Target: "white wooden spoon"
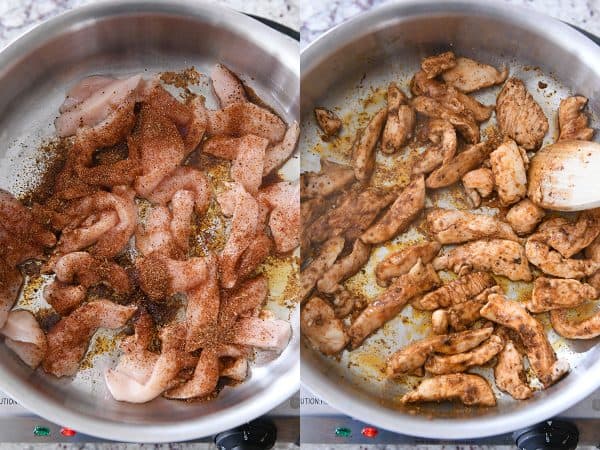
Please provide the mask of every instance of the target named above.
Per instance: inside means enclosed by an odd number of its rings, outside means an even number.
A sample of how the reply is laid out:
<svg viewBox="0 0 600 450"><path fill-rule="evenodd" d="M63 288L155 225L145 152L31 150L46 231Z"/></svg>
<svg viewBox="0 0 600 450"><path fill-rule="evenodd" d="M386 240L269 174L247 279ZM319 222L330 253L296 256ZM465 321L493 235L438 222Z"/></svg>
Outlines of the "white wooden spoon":
<svg viewBox="0 0 600 450"><path fill-rule="evenodd" d="M600 207L600 144L594 142L570 140L564 140L545 147L538 151L531 160L528 176L528 197L535 203L544 208L561 211L576 211Z"/></svg>

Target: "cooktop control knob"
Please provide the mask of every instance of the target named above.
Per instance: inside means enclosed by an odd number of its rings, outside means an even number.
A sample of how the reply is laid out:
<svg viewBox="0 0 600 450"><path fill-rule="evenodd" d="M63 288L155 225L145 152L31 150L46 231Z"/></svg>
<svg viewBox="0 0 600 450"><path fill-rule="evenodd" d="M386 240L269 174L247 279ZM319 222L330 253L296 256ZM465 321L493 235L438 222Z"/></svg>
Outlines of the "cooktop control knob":
<svg viewBox="0 0 600 450"><path fill-rule="evenodd" d="M577 448L579 437L579 432L575 425L569 422L558 420L549 420L521 430L514 433L517 447L521 450L572 450Z"/></svg>
<svg viewBox="0 0 600 450"><path fill-rule="evenodd" d="M234 429L223 432L216 435L214 441L219 450L267 450L272 448L276 442L277 434L276 427L272 421L265 419L257 419Z"/></svg>

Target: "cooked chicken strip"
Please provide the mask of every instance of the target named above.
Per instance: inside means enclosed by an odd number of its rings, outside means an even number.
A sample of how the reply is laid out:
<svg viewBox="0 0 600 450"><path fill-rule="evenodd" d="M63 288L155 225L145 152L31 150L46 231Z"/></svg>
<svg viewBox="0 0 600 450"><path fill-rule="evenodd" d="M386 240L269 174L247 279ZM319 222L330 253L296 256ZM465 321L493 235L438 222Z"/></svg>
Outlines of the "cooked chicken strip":
<svg viewBox="0 0 600 450"><path fill-rule="evenodd" d="M342 190L355 180L354 175L354 168L323 159L321 159L321 169L318 173L312 172L306 172L301 175L301 193L302 199L310 198L325 197Z"/></svg>
<svg viewBox="0 0 600 450"><path fill-rule="evenodd" d="M596 210L582 212L576 221L571 221L562 217L554 217L547 220L538 227L538 230L530 239L546 243L551 247L556 250L565 258L569 258L578 253L583 249L589 246L600 234L600 221Z"/></svg>
<svg viewBox="0 0 600 450"><path fill-rule="evenodd" d="M300 128L297 122L293 122L288 128L282 141L267 148L265 154L263 169L263 177L267 176L270 173L282 166L290 157L293 154L297 144L300 132Z"/></svg>
<svg viewBox="0 0 600 450"><path fill-rule="evenodd" d="M421 69L427 74L427 78L431 79L436 77L446 71L456 66L457 60L454 53L450 51L424 58L421 62Z"/></svg>
<svg viewBox="0 0 600 450"><path fill-rule="evenodd" d="M569 318L567 314L568 310L564 309L550 311L550 317L552 326L558 334L568 339L592 339L600 335L600 312L598 312L586 319L580 320Z"/></svg>
<svg viewBox="0 0 600 450"><path fill-rule="evenodd" d="M337 260L323 275L317 284L318 290L321 292L330 294L335 292L338 288L339 284L357 272L365 265L369 258L371 247L363 242L358 238L354 243L351 253Z"/></svg>
<svg viewBox="0 0 600 450"><path fill-rule="evenodd" d="M544 277L538 277L534 282L534 286L531 299L526 305L526 308L533 313L539 313L557 309L568 308L579 306L587 300L593 300L598 298L599 294L597 290L588 284L572 279L552 279Z"/></svg>
<svg viewBox="0 0 600 450"><path fill-rule="evenodd" d="M528 150L536 150L542 143L543 139L549 128L548 120L544 114L542 109L527 90L523 82L516 78L510 78L505 84L497 98L496 109L496 115L499 127L502 132L515 140L518 145Z"/></svg>
<svg viewBox="0 0 600 450"><path fill-rule="evenodd" d="M437 208L427 214L426 223L429 231L437 241L443 244L450 244L461 243L474 240L491 237L518 241L518 238L509 225L495 217L463 211Z"/></svg>
<svg viewBox="0 0 600 450"><path fill-rule="evenodd" d="M419 259L425 264L429 263L439 252L441 245L437 242L426 242L414 245L388 255L376 267L375 272L378 284L383 287L387 286L392 278L408 273L411 268L416 264Z"/></svg>
<svg viewBox="0 0 600 450"><path fill-rule="evenodd" d="M461 373L457 374L453 374L437 376L423 380L416 389L404 395L401 403L429 402L433 401L437 402L449 400L458 400L468 406L496 406L496 400L493 392L487 380L478 375Z"/></svg>
<svg viewBox="0 0 600 450"><path fill-rule="evenodd" d="M352 324L348 331L351 341L351 348L357 348L371 334L398 314L410 299L431 289L441 283L436 273L430 265L423 265L420 260L407 274L396 278L387 290L376 298L359 316Z"/></svg>
<svg viewBox="0 0 600 450"><path fill-rule="evenodd" d="M370 178L374 168L375 162L375 148L383 129L387 115L387 110L384 108L375 114L365 128L357 136L352 149L352 160L354 169L354 173L357 180L366 185Z"/></svg>
<svg viewBox="0 0 600 450"><path fill-rule="evenodd" d="M382 136L381 146L381 150L385 153L391 154L400 149L412 137L416 122L416 115L414 109L408 105L408 99L402 91L393 81L388 87L387 96L387 118Z"/></svg>
<svg viewBox="0 0 600 450"><path fill-rule="evenodd" d="M472 146L466 150L458 154L450 161L434 171L426 178L426 186L431 189L436 189L452 185L458 181L468 172L479 166L488 156L492 149L486 141Z"/></svg>
<svg viewBox="0 0 600 450"><path fill-rule="evenodd" d="M536 205L530 199L526 198L512 206L506 215L506 219L514 231L519 235L525 235L533 232L545 215L544 209Z"/></svg>
<svg viewBox="0 0 600 450"><path fill-rule="evenodd" d="M431 325L432 333L436 335L442 335L447 333L449 328L449 320L448 311L444 309L438 309L433 312L431 318Z"/></svg>
<svg viewBox="0 0 600 450"><path fill-rule="evenodd" d="M439 119L430 119L427 124L428 134L428 138L431 143L419 157L412 169L412 173L417 174L424 174L429 173L437 168L441 165L450 162L455 155L457 146L457 141L455 129L448 121Z"/></svg>
<svg viewBox="0 0 600 450"><path fill-rule="evenodd" d="M513 241L498 239L493 239L486 241L474 241L459 246L433 260L433 265L436 270L450 269L457 273L467 269L490 271L494 274L504 276L513 281L521 280L530 281L532 277L525 251L519 243Z"/></svg>
<svg viewBox="0 0 600 450"><path fill-rule="evenodd" d="M313 297L307 302L302 311L301 318L301 331L303 336L307 338L311 345L317 349L322 353L328 355L334 355L340 352L347 344L348 338L345 332L344 327L340 319L336 318L333 308L325 301L318 297Z"/></svg>
<svg viewBox="0 0 600 450"><path fill-rule="evenodd" d="M233 72L223 64L216 64L211 71L210 76L213 88L219 100L220 106L224 107L234 103L247 101L245 90L243 84Z"/></svg>
<svg viewBox="0 0 600 450"><path fill-rule="evenodd" d="M320 129L328 136L332 136L337 134L342 126L342 122L336 114L330 110L322 107L317 107L314 111L317 123Z"/></svg>
<svg viewBox="0 0 600 450"><path fill-rule="evenodd" d="M425 206L425 198L426 194L424 177L421 175L411 181L403 190L385 214L361 235L360 239L367 244L378 244L389 240L406 230L410 224Z"/></svg>
<svg viewBox="0 0 600 450"><path fill-rule="evenodd" d="M506 67L500 72L495 67L464 57L458 57L454 66L442 74L443 80L449 85L453 86L463 92L468 93L487 87L503 83L508 76L509 71Z"/></svg>
<svg viewBox="0 0 600 450"><path fill-rule="evenodd" d="M581 259L563 258L558 252L553 250L545 243L529 239L525 245L525 253L527 258L530 263L536 266L546 274L558 277L580 279L587 276L590 276L600 270L600 263L590 259Z"/></svg>
<svg viewBox="0 0 600 450"><path fill-rule="evenodd" d="M526 165L529 163L526 155L517 145L514 140L507 140L490 154L490 161L495 183L499 198L502 204L507 206L517 202L526 196L527 190L527 180Z"/></svg>
<svg viewBox="0 0 600 450"><path fill-rule="evenodd" d="M333 303L333 307L336 317L343 318L355 311L360 311L366 307L366 300L364 297L356 295L347 290L343 286L339 285L334 295L332 303Z"/></svg>
<svg viewBox="0 0 600 450"><path fill-rule="evenodd" d="M427 294L412 305L419 308L417 309L433 310L462 303L479 294L486 289L495 285L495 280L490 274L483 272L475 272L467 274L448 283L434 291Z"/></svg>
<svg viewBox="0 0 600 450"><path fill-rule="evenodd" d="M504 346L503 340L498 335L492 335L489 339L469 352L446 356L434 355L429 358L425 365L425 370L430 373L436 375L464 372L474 366L481 366L489 361L501 351Z"/></svg>
<svg viewBox="0 0 600 450"><path fill-rule="evenodd" d="M5 337L4 342L6 346L18 355L21 360L30 367L34 369L39 365L46 355L47 349L47 340L45 335L38 322L31 312L23 310L13 310L10 313L3 327L0 327L0 334Z"/></svg>
<svg viewBox="0 0 600 450"><path fill-rule="evenodd" d="M317 197L301 201L301 218L303 230L306 230L317 218L323 214L329 205L328 201L323 197Z"/></svg>
<svg viewBox="0 0 600 450"><path fill-rule="evenodd" d="M467 114L460 114L439 102L431 98L423 96L418 96L412 99L411 104L417 112L431 118L437 118L447 120L455 127L468 143L475 144L480 141L480 131L478 125L470 112Z"/></svg>
<svg viewBox="0 0 600 450"><path fill-rule="evenodd" d="M454 304L447 309L448 320L450 328L456 331L461 331L466 329L474 322L481 318L480 310L487 301L487 297L492 293L502 293L502 289L497 285L486 289L474 297L462 303Z"/></svg>
<svg viewBox="0 0 600 450"><path fill-rule="evenodd" d="M482 316L517 332L524 346L530 364L539 379L546 388L558 380L568 372L568 365L565 361L557 360L554 351L549 342L542 324L527 312L525 308L520 303L506 299L503 295L490 294L486 305L480 311Z"/></svg>
<svg viewBox="0 0 600 450"><path fill-rule="evenodd" d="M588 101L587 97L579 96L574 96L563 99L560 103L558 114L558 118L560 133L558 140L592 140L594 133L594 129L588 127L589 121L588 115L583 111Z"/></svg>
<svg viewBox="0 0 600 450"><path fill-rule="evenodd" d="M338 256L343 249L345 240L340 236L329 238L321 247L318 256L316 256L300 274L301 282L300 298L304 301L315 286L317 282L324 274L328 269L332 267Z"/></svg>
<svg viewBox="0 0 600 450"><path fill-rule="evenodd" d="M587 259L588 258L592 259L595 261L600 261L600 236L599 236L594 239L594 241L587 246L584 253Z"/></svg>
<svg viewBox="0 0 600 450"><path fill-rule="evenodd" d="M525 371L523 363L523 357L516 348L512 341L508 341L498 356L498 362L494 369L495 382L499 389L508 393L514 398L518 400L524 400L529 398L533 395L533 391L528 385L526 381Z"/></svg>

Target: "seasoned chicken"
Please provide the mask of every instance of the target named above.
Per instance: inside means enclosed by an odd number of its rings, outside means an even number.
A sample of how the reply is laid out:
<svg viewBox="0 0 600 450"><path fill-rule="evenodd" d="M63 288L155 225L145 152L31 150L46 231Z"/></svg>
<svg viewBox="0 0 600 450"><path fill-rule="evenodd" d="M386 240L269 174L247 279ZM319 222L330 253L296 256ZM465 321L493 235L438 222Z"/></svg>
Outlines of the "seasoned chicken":
<svg viewBox="0 0 600 450"><path fill-rule="evenodd" d="M322 197L325 197L342 190L355 180L354 175L354 171L352 167L330 161L321 158L321 169L318 173L312 172L304 172L301 176L301 193L302 199Z"/></svg>
<svg viewBox="0 0 600 450"><path fill-rule="evenodd" d="M356 239L353 245L352 250L349 254L338 259L323 275L317 284L318 290L321 292L330 294L335 292L338 288L340 283L356 273L365 265L369 258L371 247L363 243L360 239Z"/></svg>
<svg viewBox="0 0 600 450"><path fill-rule="evenodd" d="M4 335L4 342L6 346L18 355L20 359L30 367L34 369L39 365L46 355L47 349L47 341L46 336L32 313L24 310L13 310L9 314L4 326L0 328L0 335Z"/></svg>
<svg viewBox="0 0 600 450"><path fill-rule="evenodd" d="M303 230L303 234L306 229L320 216L324 213L329 205L327 201L324 197L316 197L306 200L302 200L300 205L301 211L301 218Z"/></svg>
<svg viewBox="0 0 600 450"><path fill-rule="evenodd" d="M434 170L443 164L449 163L455 155L457 146L457 141L455 129L448 121L440 119L430 119L427 124L428 135L428 139L431 143L419 157L412 169L413 174L427 174Z"/></svg>
<svg viewBox="0 0 600 450"><path fill-rule="evenodd" d="M440 54L428 57L422 59L421 64L421 70L427 74L427 78L431 79L435 78L439 75L448 70L456 66L457 60L454 53L452 51L448 51Z"/></svg>
<svg viewBox="0 0 600 450"><path fill-rule="evenodd" d="M462 183L472 207L476 208L480 206L481 202L481 198L488 198L493 192L495 183L494 182L494 178L491 169L485 168L480 168L467 172L462 178Z"/></svg>
<svg viewBox="0 0 600 450"><path fill-rule="evenodd" d="M231 333L232 337L231 343L237 345L255 347L259 349L281 352L285 349L291 337L291 326L289 322L279 319L263 319L259 317L242 317L237 322L233 328Z"/></svg>
<svg viewBox="0 0 600 450"><path fill-rule="evenodd" d="M149 194L147 198L153 203L163 205L171 204L172 210L174 207L173 202L176 195L181 195L182 191L192 192L194 209L198 215L203 215L208 208L212 197L212 193L210 183L205 173L200 170L187 166L177 168L168 177L163 179L154 191Z"/></svg>
<svg viewBox="0 0 600 450"><path fill-rule="evenodd" d="M527 90L524 84L520 79L514 78L510 78L505 84L497 98L496 109L496 115L499 127L502 132L511 138L515 140L518 145L528 150L536 150L542 143L543 139L549 128L548 120L544 114L542 109Z"/></svg>
<svg viewBox="0 0 600 450"><path fill-rule="evenodd" d="M527 178L526 167L528 163L527 155L521 150L513 140L507 140L490 154L490 158L491 166L499 199L503 205L507 206L517 202L526 196L527 190Z"/></svg>
<svg viewBox="0 0 600 450"><path fill-rule="evenodd" d="M300 274L301 282L300 298L303 300L307 298L311 291L316 286L317 282L334 263L344 247L344 238L340 236L329 238L322 246L318 254Z"/></svg>
<svg viewBox="0 0 600 450"><path fill-rule="evenodd" d="M332 307L325 301L318 297L312 297L303 308L301 316L301 331L303 336L307 338L312 345L324 354L329 355L334 355L340 352L348 342L348 338L346 334L341 320L337 318Z"/></svg>
<svg viewBox="0 0 600 450"><path fill-rule="evenodd" d="M232 180L241 184L247 192L255 197L261 184L263 175L265 152L269 143L267 139L253 135L245 135L239 139L239 144L237 156L232 162L230 172Z"/></svg>
<svg viewBox="0 0 600 450"><path fill-rule="evenodd" d="M205 282L187 291L187 301L185 317L186 330L185 351L191 352L204 347L206 343L213 341L213 334L216 329L220 305L220 297L217 259L212 255L206 257L207 274Z"/></svg>
<svg viewBox="0 0 600 450"><path fill-rule="evenodd" d="M547 220L540 225L536 233L530 237L530 239L546 243L551 247L556 250L565 258L569 258L578 253L583 249L589 246L600 234L600 218L595 210L582 212L576 221L570 221L563 217L554 217Z"/></svg>
<svg viewBox="0 0 600 450"><path fill-rule="evenodd" d="M459 243L491 237L518 241L518 238L509 225L495 217L458 210L450 210L438 208L432 210L427 214L426 223L429 231L437 241L443 244L452 244Z"/></svg>
<svg viewBox="0 0 600 450"><path fill-rule="evenodd" d="M492 149L490 145L486 142L482 142L471 147L458 154L451 160L437 169L430 173L426 180L426 186L431 189L435 189L449 186L460 180L465 174L479 166L488 156Z"/></svg>
<svg viewBox="0 0 600 450"><path fill-rule="evenodd" d="M402 275L394 280L388 289L367 306L349 328L348 333L351 339L351 347L354 349L361 345L364 339L398 314L410 299L431 289L440 284L439 277L430 265L424 265L420 260L406 275Z"/></svg>
<svg viewBox="0 0 600 450"><path fill-rule="evenodd" d="M493 239L486 241L482 240L471 242L458 246L433 260L433 265L436 270L450 269L457 273L468 269L486 271L490 271L494 274L504 276L513 281L521 280L530 281L532 277L525 251L519 243L512 241L500 239Z"/></svg>
<svg viewBox="0 0 600 450"><path fill-rule="evenodd" d="M388 87L387 96L387 117L381 140L381 150L385 153L391 154L400 149L412 137L416 122L416 115L414 109L408 104L408 99L402 91L393 81Z"/></svg>
<svg viewBox="0 0 600 450"><path fill-rule="evenodd" d="M448 307L462 303L479 294L486 289L495 285L495 280L490 274L483 272L473 272L453 280L434 291L426 294L416 302L412 304L419 309L428 310L434 310L443 307Z"/></svg>
<svg viewBox="0 0 600 450"><path fill-rule="evenodd" d="M293 122L288 128L282 141L268 147L265 152L265 157L263 167L263 177L265 177L283 165L290 157L292 155L297 144L300 132L300 128L297 122Z"/></svg>
<svg viewBox="0 0 600 450"><path fill-rule="evenodd" d="M526 198L511 207L511 208L506 215L506 219L514 231L519 235L525 235L533 232L545 215L544 209L536 205L530 200L530 199Z"/></svg>
<svg viewBox="0 0 600 450"><path fill-rule="evenodd" d="M367 244L379 244L389 240L407 229L410 224L425 206L425 198L426 194L424 176L418 176L409 183L398 196L386 213L361 235L360 239Z"/></svg>
<svg viewBox="0 0 600 450"><path fill-rule="evenodd" d="M509 71L506 67L500 72L495 67L464 57L457 57L454 66L442 73L442 78L447 84L452 86L465 93L469 93L484 88L503 83L508 76Z"/></svg>
<svg viewBox="0 0 600 450"><path fill-rule="evenodd" d="M448 333L449 324L449 320L448 311L444 309L438 309L433 312L431 318L431 325L432 333L438 335L442 335Z"/></svg>
<svg viewBox="0 0 600 450"><path fill-rule="evenodd" d="M444 356L438 355L431 356L427 361L425 365L425 370L430 373L436 375L464 372L474 366L481 366L489 361L501 351L504 346L503 340L498 335L493 335L477 347L467 352Z"/></svg>
<svg viewBox="0 0 600 450"><path fill-rule="evenodd" d="M534 286L531 299L526 305L527 309L534 313L539 313L558 309L575 307L580 305L587 300L593 300L598 298L599 294L597 290L588 284L572 279L554 279L543 277L537 277L534 282Z"/></svg>
<svg viewBox="0 0 600 450"><path fill-rule="evenodd" d="M588 258L592 259L595 261L600 261L600 236L599 236L587 246L584 253L587 259Z"/></svg>
<svg viewBox="0 0 600 450"><path fill-rule="evenodd" d="M589 121L588 115L583 111L588 101L587 97L579 96L573 96L563 99L560 103L558 113L558 121L560 130L560 134L558 140L592 140L594 133L594 129L588 127Z"/></svg>
<svg viewBox="0 0 600 450"><path fill-rule="evenodd" d="M378 284L383 287L387 286L392 278L408 273L411 268L416 264L419 259L425 264L430 263L439 252L441 245L437 242L425 242L407 247L399 251L387 255L376 267L375 272Z"/></svg>
<svg viewBox="0 0 600 450"><path fill-rule="evenodd" d="M580 279L587 276L590 276L600 270L600 263L590 259L582 259L564 258L558 252L551 249L546 243L530 239L525 243L525 253L527 258L530 263L536 266L545 273L556 277Z"/></svg>
<svg viewBox="0 0 600 450"><path fill-rule="evenodd" d="M354 169L355 178L363 184L367 185L375 165L375 149L385 123L388 111L384 108L377 112L371 119L363 131L358 134L353 145L352 152L352 161Z"/></svg>
<svg viewBox="0 0 600 450"><path fill-rule="evenodd" d="M457 400L468 406L496 406L496 400L493 392L487 380L478 375L461 373L436 376L423 380L416 389L406 394L402 398L402 403L428 402L435 402Z"/></svg>
<svg viewBox="0 0 600 450"><path fill-rule="evenodd" d="M502 289L497 285L486 289L479 294L461 303L456 303L450 306L447 310L448 321L450 328L456 331L460 331L464 330L477 320L481 318L480 310L487 301L487 297L492 293L502 293Z"/></svg>
<svg viewBox="0 0 600 450"><path fill-rule="evenodd" d="M166 398L183 400L188 399L206 397L216 389L219 377L219 361L218 354L213 348L207 347L202 349L195 368L191 378L184 383L174 388L167 391L164 395Z"/></svg>
<svg viewBox="0 0 600 450"><path fill-rule="evenodd" d="M391 377L399 375L403 373L412 373L424 365L428 357L434 352L450 355L460 354L468 351L476 347L490 337L493 331L493 327L484 327L477 330L469 330L464 332L432 336L413 343L396 352L388 359L387 366L387 374Z"/></svg>
<svg viewBox="0 0 600 450"><path fill-rule="evenodd" d="M506 299L503 295L492 294L488 296L488 301L480 312L482 316L517 332L523 344L530 364L539 379L546 388L558 380L568 372L569 368L566 362L557 359L553 349L550 344L541 323L528 313L520 303Z"/></svg>
<svg viewBox="0 0 600 450"><path fill-rule="evenodd" d="M355 311L360 311L366 307L366 300L364 297L356 295L346 289L342 286L338 286L332 301L335 314L337 318L343 318Z"/></svg>
<svg viewBox="0 0 600 450"><path fill-rule="evenodd" d="M411 104L417 112L431 118L436 118L446 120L452 124L469 144L476 144L480 138L480 131L477 123L470 112L461 114L444 105L437 100L421 95L412 99Z"/></svg>
<svg viewBox="0 0 600 450"><path fill-rule="evenodd" d="M328 136L332 136L337 134L342 126L342 122L336 114L330 110L322 107L317 107L314 111L317 123L320 129Z"/></svg>
<svg viewBox="0 0 600 450"><path fill-rule="evenodd" d="M261 202L267 205L271 210L269 215L268 224L277 252L284 253L294 250L300 242L301 223L300 210L300 186L298 182L287 182L284 181L272 184L260 190L258 197Z"/></svg>
<svg viewBox="0 0 600 450"><path fill-rule="evenodd" d="M552 326L558 334L568 339L592 339L600 335L600 312L597 312L588 318L579 320L568 317L568 310L564 309L550 311L550 317Z"/></svg>
<svg viewBox="0 0 600 450"><path fill-rule="evenodd" d="M247 97L245 91L244 86L235 73L234 73L223 64L216 64L210 72L210 78L212 82L212 86L219 100L221 108L234 103L247 101Z"/></svg>
<svg viewBox="0 0 600 450"><path fill-rule="evenodd" d="M498 362L494 369L495 382L499 389L506 392L514 398L518 400L524 400L533 396L533 392L527 383L523 361L523 357L516 348L513 342L509 340L505 345L503 349L498 356Z"/></svg>

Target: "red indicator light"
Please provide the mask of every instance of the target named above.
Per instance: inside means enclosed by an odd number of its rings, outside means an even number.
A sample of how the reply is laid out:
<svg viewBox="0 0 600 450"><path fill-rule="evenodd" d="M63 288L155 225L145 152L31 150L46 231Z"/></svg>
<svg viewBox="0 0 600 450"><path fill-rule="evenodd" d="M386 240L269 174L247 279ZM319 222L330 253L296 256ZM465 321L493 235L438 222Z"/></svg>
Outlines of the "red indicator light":
<svg viewBox="0 0 600 450"><path fill-rule="evenodd" d="M76 435L76 431L72 429L66 427L61 429L61 434L66 437L71 437Z"/></svg>
<svg viewBox="0 0 600 450"><path fill-rule="evenodd" d="M361 432L363 436L367 437L368 438L374 438L378 435L378 431L376 428L372 427L364 427Z"/></svg>

